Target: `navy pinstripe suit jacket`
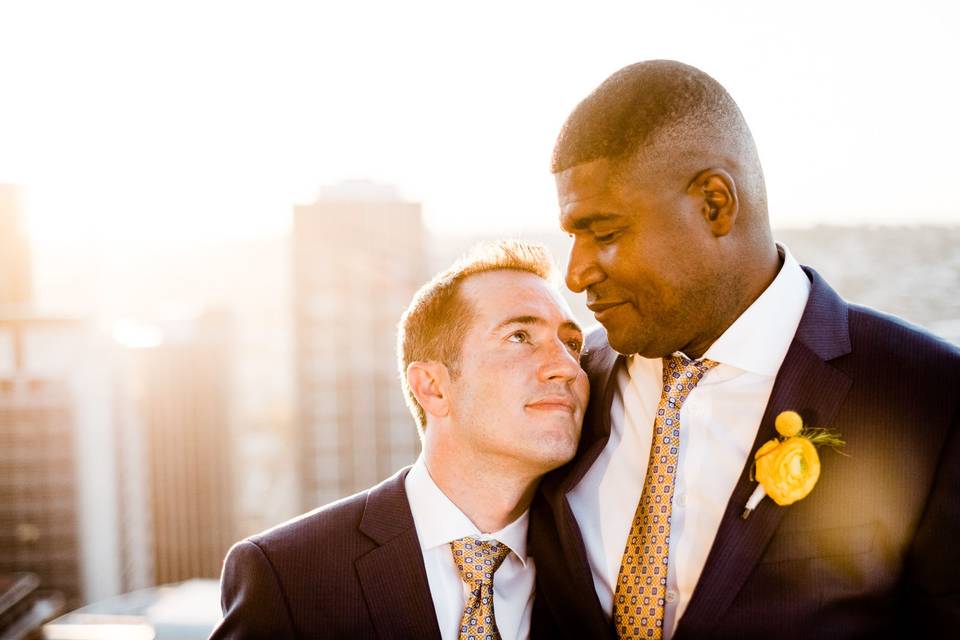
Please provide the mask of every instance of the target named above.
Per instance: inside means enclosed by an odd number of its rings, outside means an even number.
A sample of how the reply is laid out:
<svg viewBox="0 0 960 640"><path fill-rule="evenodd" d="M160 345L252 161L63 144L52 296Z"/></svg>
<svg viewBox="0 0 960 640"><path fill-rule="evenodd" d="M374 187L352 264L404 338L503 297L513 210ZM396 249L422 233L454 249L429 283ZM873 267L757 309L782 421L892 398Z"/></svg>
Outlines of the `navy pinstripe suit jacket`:
<svg viewBox="0 0 960 640"><path fill-rule="evenodd" d="M749 480L749 459L731 498L694 594L676 630L675 638L832 638L879 637L900 631L905 637L928 637L959 632L960 618L960 350L897 319L844 302L812 269L804 268L813 285L806 309L776 381L752 451L775 436L774 417L783 410L797 410L809 424L834 428L846 439L848 458L829 450L821 452L822 470L819 483L807 498L785 508L765 499L747 521L739 516L756 483ZM591 379L592 396L577 457L543 480L531 513L531 547L538 573L532 628L534 638L614 638L612 627L595 594L583 542L566 497L605 446L610 432L610 411L615 369L623 362L600 331L589 336L583 364Z"/></svg>
<svg viewBox="0 0 960 640"><path fill-rule="evenodd" d="M383 639L419 638L440 640L440 634L417 534L404 487L408 467L371 489L316 510L270 530L235 544L226 557L221 583L221 596L224 619L210 638L219 640L304 638Z"/></svg>

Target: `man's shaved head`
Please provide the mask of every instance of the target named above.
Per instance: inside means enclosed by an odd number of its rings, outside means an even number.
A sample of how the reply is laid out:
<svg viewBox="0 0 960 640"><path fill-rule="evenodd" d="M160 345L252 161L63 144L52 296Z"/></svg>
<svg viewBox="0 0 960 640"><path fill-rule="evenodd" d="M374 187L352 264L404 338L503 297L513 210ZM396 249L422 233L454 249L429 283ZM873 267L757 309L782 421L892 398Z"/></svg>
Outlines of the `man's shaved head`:
<svg viewBox="0 0 960 640"><path fill-rule="evenodd" d="M601 158L616 161L622 172L629 171L639 161L649 175L662 179L669 174L687 176L704 167L722 166L736 178L742 206L766 224L766 198L762 171L752 135L737 105L724 88L709 75L689 65L669 60L652 60L629 65L610 76L574 109L560 132L553 153L551 171L556 174L577 165Z"/></svg>
<svg viewBox="0 0 960 640"><path fill-rule="evenodd" d="M574 238L565 280L572 291L586 292L588 305L607 330L609 343L620 352L660 358L679 350L698 358L774 279L780 264L769 226L763 175L752 135L736 103L717 81L696 68L675 61L657 60L633 64L614 73L574 109L559 135L551 161L558 188L561 227Z"/></svg>

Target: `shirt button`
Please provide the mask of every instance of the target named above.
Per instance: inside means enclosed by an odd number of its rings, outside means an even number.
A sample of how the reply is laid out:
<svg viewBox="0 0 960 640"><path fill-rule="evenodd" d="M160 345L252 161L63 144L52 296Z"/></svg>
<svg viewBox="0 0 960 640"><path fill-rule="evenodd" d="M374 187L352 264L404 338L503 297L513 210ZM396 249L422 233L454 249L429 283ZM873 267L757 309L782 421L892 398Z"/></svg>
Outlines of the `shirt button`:
<svg viewBox="0 0 960 640"><path fill-rule="evenodd" d="M676 502L677 506L681 507L681 508L686 506L686 497L685 493L679 493L681 494L677 495Z"/></svg>
<svg viewBox="0 0 960 640"><path fill-rule="evenodd" d="M676 592L672 590L668 590L666 594L666 601L670 603L674 603L677 599L677 594Z"/></svg>

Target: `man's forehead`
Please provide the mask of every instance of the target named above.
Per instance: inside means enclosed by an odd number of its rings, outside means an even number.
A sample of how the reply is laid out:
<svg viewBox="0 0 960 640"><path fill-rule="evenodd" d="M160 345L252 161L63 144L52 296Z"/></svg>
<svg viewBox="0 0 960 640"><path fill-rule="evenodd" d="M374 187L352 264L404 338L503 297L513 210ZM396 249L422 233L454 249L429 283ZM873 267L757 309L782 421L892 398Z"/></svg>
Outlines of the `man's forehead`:
<svg viewBox="0 0 960 640"><path fill-rule="evenodd" d="M561 208L581 201L604 196L607 192L611 179L614 175L614 165L609 159L601 158L573 166L555 175L555 177Z"/></svg>
<svg viewBox="0 0 960 640"><path fill-rule="evenodd" d="M523 271L502 269L472 275L463 282L464 291L471 299L475 311L487 317L488 322L497 324L511 317L531 316L549 320L555 317L563 322L573 321L573 314L558 288L536 274Z"/></svg>

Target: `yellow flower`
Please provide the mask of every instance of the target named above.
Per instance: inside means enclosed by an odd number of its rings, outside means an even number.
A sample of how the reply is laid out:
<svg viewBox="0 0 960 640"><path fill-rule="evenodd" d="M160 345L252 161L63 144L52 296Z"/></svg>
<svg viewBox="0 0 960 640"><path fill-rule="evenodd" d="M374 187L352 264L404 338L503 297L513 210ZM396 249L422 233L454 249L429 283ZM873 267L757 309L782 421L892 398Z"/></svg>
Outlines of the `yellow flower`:
<svg viewBox="0 0 960 640"><path fill-rule="evenodd" d="M820 473L820 461L815 447L808 438L793 436L783 441L771 440L764 444L755 454L756 470L756 477L768 495L780 506L786 506L807 496L816 484Z"/></svg>
<svg viewBox="0 0 960 640"><path fill-rule="evenodd" d="M802 417L796 411L783 411L775 418L775 427L780 436L763 444L755 455L755 476L758 484L745 505L741 518L745 520L760 503L765 496L770 496L779 506L786 506L806 497L817 483L820 473L820 463L816 446L828 446L838 451L846 444L839 434L825 428L804 429Z"/></svg>
<svg viewBox="0 0 960 640"><path fill-rule="evenodd" d="M787 438L799 435L803 428L803 422L801 416L797 413L793 411L783 411L776 417L775 422L776 429L781 436Z"/></svg>

